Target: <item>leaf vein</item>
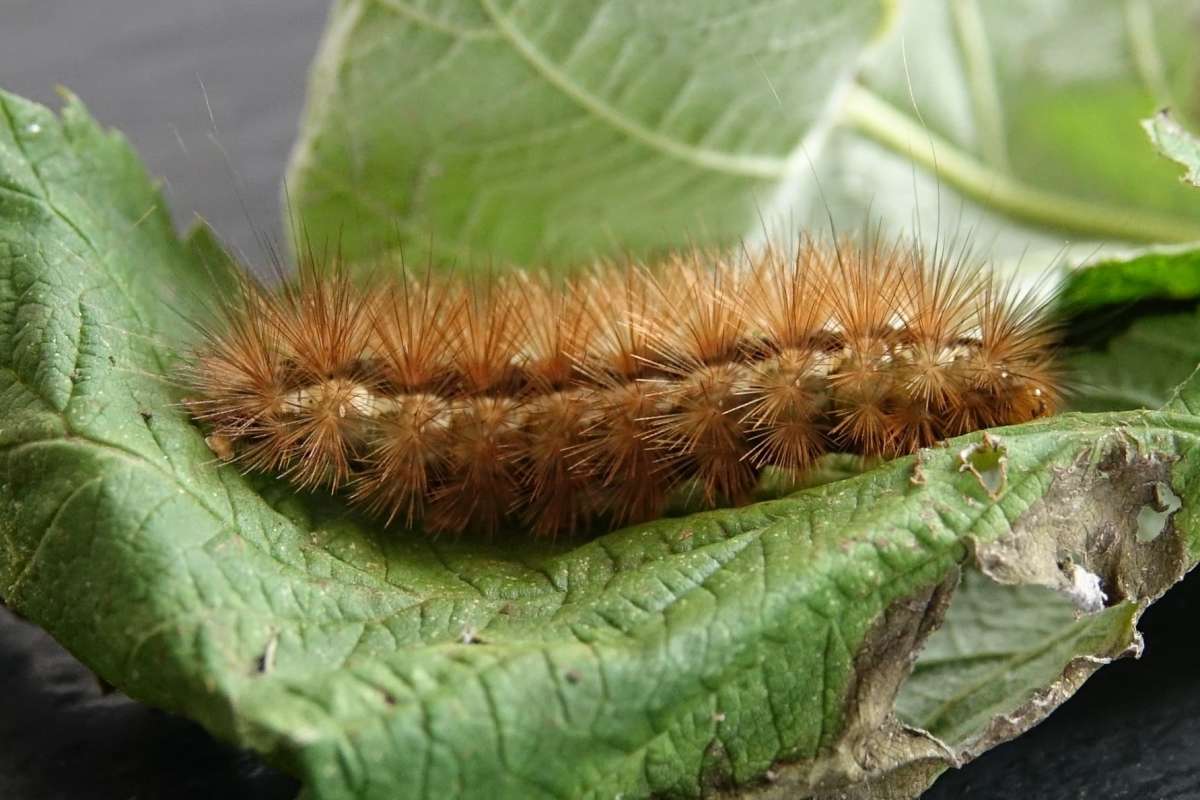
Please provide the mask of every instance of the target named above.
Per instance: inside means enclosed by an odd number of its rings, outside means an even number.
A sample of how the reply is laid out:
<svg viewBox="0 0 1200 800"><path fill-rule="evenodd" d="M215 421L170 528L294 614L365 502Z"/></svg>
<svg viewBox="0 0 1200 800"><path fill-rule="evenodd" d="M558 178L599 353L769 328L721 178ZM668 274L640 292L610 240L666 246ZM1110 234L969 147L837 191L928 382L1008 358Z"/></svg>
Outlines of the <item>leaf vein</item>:
<svg viewBox="0 0 1200 800"><path fill-rule="evenodd" d="M524 34L513 21L498 10L493 0L479 0L481 6L491 19L499 32L539 77L561 92L566 97L612 128L664 155L708 171L763 180L777 180L789 173L788 159L770 156L742 155L695 146L646 127L577 84L548 59Z"/></svg>

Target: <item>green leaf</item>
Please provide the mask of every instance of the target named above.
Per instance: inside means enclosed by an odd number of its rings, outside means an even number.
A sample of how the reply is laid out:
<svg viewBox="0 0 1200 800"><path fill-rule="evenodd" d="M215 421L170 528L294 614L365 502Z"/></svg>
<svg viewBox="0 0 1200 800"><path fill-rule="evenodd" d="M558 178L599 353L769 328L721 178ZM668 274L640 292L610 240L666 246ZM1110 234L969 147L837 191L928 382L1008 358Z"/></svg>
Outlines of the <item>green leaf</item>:
<svg viewBox="0 0 1200 800"><path fill-rule="evenodd" d="M748 4L733 13L710 1L676 6L627 0L599 0L552 12L510 0L440 3L405 0L340 0L334 8L312 76L307 110L289 170L288 195L314 241L337 241L353 260L408 242L466 267L507 260L569 262L600 254L653 252L672 246L794 235L797 223L825 232L831 215L839 231L878 221L892 233L944 239L950 231L988 243L988 256L1044 270L1071 237L1089 251L1103 243L1200 241L1200 196L1180 185L1172 168L1147 142L1137 123L1156 107L1170 103L1184 119L1200 119L1195 99L1192 31L1177 22L1193 12L1191 0L981 0L819 3L812 0ZM879 39L854 78L854 67L872 36Z"/></svg>
<svg viewBox="0 0 1200 800"><path fill-rule="evenodd" d="M965 575L941 628L930 637L896 702L897 715L905 724L925 730L956 751L978 753L1016 733L1005 726L1026 725L1040 717L1035 705L1049 700L1055 704L1071 694L1092 671L1075 663L1081 653L1091 653L1108 660L1141 649L1135 626L1137 610L1128 602L1118 603L1098 613L1080 616L1078 606L1061 593L1040 585L1004 586L974 571Z"/></svg>
<svg viewBox="0 0 1200 800"><path fill-rule="evenodd" d="M1077 314L1102 307L1148 300L1200 300L1200 249L1191 246L1149 248L1092 260L1078 266L1069 272L1062 287L1059 302L1065 312Z"/></svg>
<svg viewBox="0 0 1200 800"><path fill-rule="evenodd" d="M1073 411L1110 411L1159 408L1168 402L1176 386L1185 380L1200 360L1200 311L1163 311L1161 301L1196 303L1200 298L1200 251L1190 247L1157 247L1081 265L1068 273L1058 298L1063 316L1074 316L1073 333L1083 343L1067 351L1068 376L1072 392L1068 400ZM1133 304L1160 301L1139 314Z"/></svg>
<svg viewBox="0 0 1200 800"><path fill-rule="evenodd" d="M1182 179L1193 186L1200 187L1200 139L1186 130L1174 120L1166 109L1148 119L1142 121L1143 126L1160 153L1185 168L1186 172Z"/></svg>
<svg viewBox="0 0 1200 800"><path fill-rule="evenodd" d="M206 232L178 242L158 196L124 140L100 129L72 97L58 119L39 106L0 93L0 561L0 597L41 625L108 681L140 699L197 719L216 735L253 747L302 778L312 798L696 796L702 794L904 798L920 792L940 770L1036 721L1099 663L1127 647L1136 615L1200 558L1199 420L1185 405L1122 415L1067 415L997 432L989 447L1005 455L1006 480L996 488L961 468L978 435L778 500L660 521L583 542L433 540L403 530L371 528L333 499L297 493L272 480L248 480L211 456L168 379L192 317L221 284L221 255ZM1088 611L1077 623L1058 599L1027 623L1049 642L1045 656L1022 657L1027 641L1006 643L1016 678L1001 685L970 670L955 680L972 690L938 716L904 700L905 727L890 713L921 644L942 620L963 570L1015 588L997 599L1021 614L1035 585ZM1182 502L1149 527L1140 510L1171 495ZM1087 577L1100 577L1113 605L1096 613ZM903 697L928 697L926 661ZM1011 708L1027 708L1019 724L997 727ZM970 625L963 608L951 604L951 624ZM960 600L982 591L972 578ZM1027 702L1048 681L1043 703Z"/></svg>
<svg viewBox="0 0 1200 800"><path fill-rule="evenodd" d="M1197 118L1192 33L1179 23L1195 11L1190 0L1156 2L1117 0L913 0L904 4L897 32L880 51L844 104L843 125L818 159L826 197L839 220L856 220L869 211L892 230L946 238L951 231L986 243L989 257L1009 257L1039 271L1062 252L1064 238L1081 243L1080 251L1091 251L1097 242L1182 242L1200 240L1200 195L1179 184L1174 169L1148 145L1138 122L1156 107L1171 103L1184 118ZM822 225L824 211L818 209L812 224Z"/></svg>
<svg viewBox="0 0 1200 800"><path fill-rule="evenodd" d="M406 240L476 264L492 261L578 260L600 252L642 252L691 243L734 240L756 227L780 180L809 170L806 156L829 125L830 105L869 39L885 27L890 3L882 0L752 2L734 6L712 0L672 3L612 0L536 5L507 0L432 2L424 0L340 0L335 4L311 77L308 106L288 172L288 193L310 237L319 242L336 240L347 256L357 259Z"/></svg>
<svg viewBox="0 0 1200 800"><path fill-rule="evenodd" d="M1072 409L1083 411L1112 411L1142 408L1154 409L1167 403L1176 387L1189 376L1200 359L1200 311L1154 315L1137 319L1105 345L1104 350L1076 352L1068 358L1071 382L1076 392L1069 398ZM1120 312L1111 310L1105 313L1110 323Z"/></svg>

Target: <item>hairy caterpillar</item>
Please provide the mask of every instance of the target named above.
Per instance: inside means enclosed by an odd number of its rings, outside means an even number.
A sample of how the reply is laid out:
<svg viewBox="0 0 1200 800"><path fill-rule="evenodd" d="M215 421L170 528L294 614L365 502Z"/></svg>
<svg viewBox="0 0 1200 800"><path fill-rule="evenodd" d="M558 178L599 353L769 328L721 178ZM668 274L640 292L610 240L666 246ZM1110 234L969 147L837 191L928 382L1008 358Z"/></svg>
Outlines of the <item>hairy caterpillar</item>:
<svg viewBox="0 0 1200 800"><path fill-rule="evenodd" d="M542 536L654 518L679 486L692 486L707 506L744 502L768 466L799 475L826 451L889 457L976 429L1025 421L1052 412L1061 394L1055 326L1043 303L959 254L933 253L904 242L822 243L806 239L790 254L769 250L752 257L698 251L673 255L657 266L606 266L565 282L521 272L470 282L402 272L360 288L341 270L302 269L299 281L271 290L246 277L201 338L186 374L192 416L210 429L213 450L250 468L281 474L299 487L339 491L373 514L436 531L494 531L515 520Z"/></svg>

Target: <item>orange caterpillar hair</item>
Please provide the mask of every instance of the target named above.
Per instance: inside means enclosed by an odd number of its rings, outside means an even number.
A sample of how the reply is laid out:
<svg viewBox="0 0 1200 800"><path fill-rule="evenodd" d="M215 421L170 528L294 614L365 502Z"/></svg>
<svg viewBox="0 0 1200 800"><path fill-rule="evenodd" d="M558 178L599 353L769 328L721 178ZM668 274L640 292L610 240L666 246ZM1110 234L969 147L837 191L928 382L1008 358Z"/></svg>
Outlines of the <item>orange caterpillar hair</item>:
<svg viewBox="0 0 1200 800"><path fill-rule="evenodd" d="M767 466L800 475L828 450L891 457L982 427L1016 423L1052 413L1061 393L1055 328L1042 303L961 258L930 259L917 245L804 243L791 256L769 251L750 259L699 252L673 255L653 270L640 265L600 268L565 283L521 272L476 283L404 274L360 289L341 270L325 275L306 267L297 282L274 291L246 278L203 337L186 372L191 414L210 430L214 449L253 469L278 473L300 487L344 491L350 501L383 518L436 531L496 531L507 522L522 522L536 534L549 536L649 519L661 514L671 493L692 485L707 505L745 502Z"/></svg>

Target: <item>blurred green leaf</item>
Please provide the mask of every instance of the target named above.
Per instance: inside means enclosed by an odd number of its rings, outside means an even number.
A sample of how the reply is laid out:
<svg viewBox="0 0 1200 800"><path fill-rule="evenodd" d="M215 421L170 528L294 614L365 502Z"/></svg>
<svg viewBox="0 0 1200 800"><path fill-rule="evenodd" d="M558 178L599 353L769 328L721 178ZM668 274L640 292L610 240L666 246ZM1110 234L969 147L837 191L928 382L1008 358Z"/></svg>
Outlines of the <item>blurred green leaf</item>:
<svg viewBox="0 0 1200 800"><path fill-rule="evenodd" d="M1141 408L1158 408L1167 402L1176 386L1190 375L1200 360L1200 311L1153 315L1133 321L1128 328L1107 342L1102 350L1077 352L1068 358L1074 392L1069 401L1071 408L1082 411L1111 411ZM1114 321L1120 317L1119 309L1108 312Z"/></svg>
<svg viewBox="0 0 1200 800"><path fill-rule="evenodd" d="M1196 119L1194 5L1190 0L908 0L901 4L788 2L743 4L735 13L709 4L595 0L548 12L507 0L437 3L390 0L341 0L335 6L311 82L308 107L289 173L289 193L310 236L340 245L356 259L408 242L468 267L493 261L570 262L599 253L652 252L684 243L734 243L743 238L791 238L798 224L825 232L831 215L839 231L879 221L890 231L926 239L971 236L990 257L1043 268L1065 244L1200 241L1200 196L1179 185L1173 170L1148 144L1137 123L1157 106L1170 103L1186 119ZM862 61L860 53L875 33L880 42ZM846 83L861 60L857 81Z"/></svg>
<svg viewBox="0 0 1200 800"><path fill-rule="evenodd" d="M1181 301L1200 300L1200 250L1190 246L1175 246L1144 249L1089 261L1071 270L1064 279L1059 302L1064 311L1077 314L1098 308L1150 300L1168 300Z"/></svg>
<svg viewBox="0 0 1200 800"><path fill-rule="evenodd" d="M1068 403L1072 409L1083 411L1114 411L1141 408L1158 408L1168 401L1173 388L1189 376L1200 359L1200 310L1178 310L1177 305L1200 302L1200 251L1189 247L1156 247L1083 265L1068 272L1058 300L1063 314L1075 317L1069 332L1078 343L1066 351L1069 384L1072 390ZM1174 304L1163 307L1161 303L1138 306L1149 301L1167 301Z"/></svg>
<svg viewBox="0 0 1200 800"><path fill-rule="evenodd" d="M1148 146L1138 121L1161 104L1172 104L1187 118L1196 116L1194 23L1200 10L1189 0L1150 2L1118 0L910 0L903 5L897 34L879 51L845 106L846 125L830 140L821 160L823 184L836 219L854 219L870 213L895 232L917 232L926 239L970 235L990 258L1016 261L1040 271L1071 241L1084 254L1107 242L1180 242L1200 240L1200 195L1180 185L1172 168ZM810 217L820 225L824 211Z"/></svg>
<svg viewBox="0 0 1200 800"><path fill-rule="evenodd" d="M288 192L311 239L337 242L348 256L358 259L407 241L426 246L469 267L496 261L574 261L601 252L643 252L695 242L733 241L758 225L759 214L784 176L808 170L805 156L830 124L831 106L865 45L886 26L887 0L750 2L605 0L543 5L507 0L339 0L335 4L313 71L307 109L288 173Z"/></svg>

